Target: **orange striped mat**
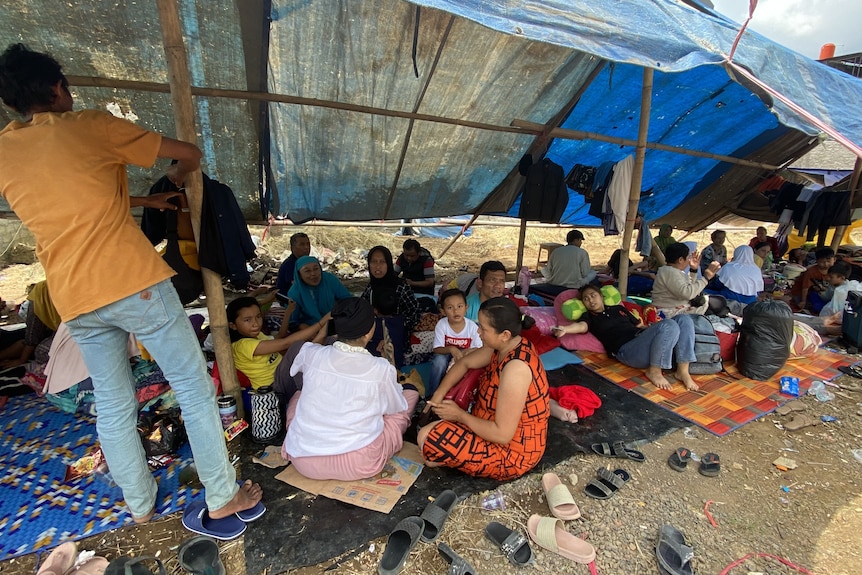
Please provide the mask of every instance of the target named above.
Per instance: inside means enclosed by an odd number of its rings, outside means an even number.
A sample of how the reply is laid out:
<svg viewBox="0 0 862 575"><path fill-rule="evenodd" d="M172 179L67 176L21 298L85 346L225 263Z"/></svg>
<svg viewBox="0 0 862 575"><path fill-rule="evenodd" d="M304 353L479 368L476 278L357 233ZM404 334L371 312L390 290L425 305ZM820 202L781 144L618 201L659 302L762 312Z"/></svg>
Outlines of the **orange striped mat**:
<svg viewBox="0 0 862 575"><path fill-rule="evenodd" d="M680 383L674 383L672 390L661 390L646 379L642 370L629 367L601 353L579 352L584 361L583 365L612 382L649 400L669 410L721 437L739 427L774 410L783 403L793 398L779 393L779 380L781 376L794 376L800 379L800 392L804 393L814 380L830 379L840 374L837 367L848 363L848 357L819 348L814 356L799 360L789 361L779 373L770 380L762 382L743 377L732 362L725 362L726 373L694 376L695 381L701 386L698 391L685 391Z"/></svg>

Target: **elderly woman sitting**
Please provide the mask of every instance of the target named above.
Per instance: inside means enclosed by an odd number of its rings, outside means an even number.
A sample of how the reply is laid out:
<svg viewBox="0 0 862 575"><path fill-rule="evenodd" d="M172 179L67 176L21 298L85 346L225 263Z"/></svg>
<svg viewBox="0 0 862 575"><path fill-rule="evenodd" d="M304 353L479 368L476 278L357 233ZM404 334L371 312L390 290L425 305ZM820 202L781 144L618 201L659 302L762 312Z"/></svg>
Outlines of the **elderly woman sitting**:
<svg viewBox="0 0 862 575"><path fill-rule="evenodd" d="M332 310L332 321L339 339L330 347L307 342L300 349L290 368L291 377L302 372L303 388L292 396L287 409L287 432L281 452L303 476L314 479L354 480L371 477L379 473L391 456L402 448L402 437L408 426L420 393L413 384L399 384L396 370L387 360L373 356L365 349L375 330L374 312L370 304L362 298L350 298L336 302Z"/></svg>
<svg viewBox="0 0 862 575"><path fill-rule="evenodd" d="M297 260L294 275L294 282L287 295L296 303L296 308L290 319L291 325L301 329L319 322L325 315L331 311L335 302L352 296L334 274L323 271L318 259L312 256L303 256Z"/></svg>
<svg viewBox="0 0 862 575"><path fill-rule="evenodd" d="M712 280L706 292L721 295L729 300L749 304L755 302L759 293L763 291L764 287L763 277L760 268L754 263L754 253L751 247L745 245L735 248L732 261L723 266L718 272L716 277Z"/></svg>
<svg viewBox="0 0 862 575"><path fill-rule="evenodd" d="M697 277L700 261L700 255L696 252L690 254L689 247L682 243L674 243L667 246L665 253L667 264L658 270L652 292L652 303L664 317L672 317L681 313L689 313L702 314L708 306L704 297L702 302L696 300L707 286L709 280L713 278L720 268L720 263L712 262L703 272L703 277Z"/></svg>
<svg viewBox="0 0 862 575"><path fill-rule="evenodd" d="M663 374L663 369L670 369L675 355L677 366L674 377L685 385L686 389L692 391L699 389L689 372L689 363L696 360L694 348L694 321L686 314L681 314L646 327L623 306L617 305L606 307L599 288L589 285L581 289L581 298L587 311L582 320L568 325L555 327L553 332L558 338L565 334L592 333L602 343L608 355L631 367L645 369L645 376L660 389L671 390L671 385Z"/></svg>

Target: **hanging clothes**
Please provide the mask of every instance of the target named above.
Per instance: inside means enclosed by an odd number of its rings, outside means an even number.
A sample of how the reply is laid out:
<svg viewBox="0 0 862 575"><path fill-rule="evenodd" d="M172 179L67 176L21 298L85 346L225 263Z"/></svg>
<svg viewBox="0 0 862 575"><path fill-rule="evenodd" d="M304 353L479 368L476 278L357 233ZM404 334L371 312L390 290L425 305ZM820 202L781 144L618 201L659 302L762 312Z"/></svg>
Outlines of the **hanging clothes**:
<svg viewBox="0 0 862 575"><path fill-rule="evenodd" d="M614 219L614 226L616 230L624 230L632 179L632 174L634 167L634 156L630 155L615 165L613 171L613 177L608 188L608 194L607 192L609 207Z"/></svg>

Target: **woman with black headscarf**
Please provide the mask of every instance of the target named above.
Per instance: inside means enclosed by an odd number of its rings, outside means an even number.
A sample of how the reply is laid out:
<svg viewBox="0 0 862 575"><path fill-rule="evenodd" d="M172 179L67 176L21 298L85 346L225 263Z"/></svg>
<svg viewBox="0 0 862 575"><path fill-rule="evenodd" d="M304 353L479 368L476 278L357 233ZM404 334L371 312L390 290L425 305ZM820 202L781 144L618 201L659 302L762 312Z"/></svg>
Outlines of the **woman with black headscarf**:
<svg viewBox="0 0 862 575"><path fill-rule="evenodd" d="M404 323L405 334L409 334L417 324L419 320L419 308L412 288L402 279L395 275L392 254L388 248L378 245L369 250L367 258L370 282L360 297L370 302L381 316L400 316Z"/></svg>

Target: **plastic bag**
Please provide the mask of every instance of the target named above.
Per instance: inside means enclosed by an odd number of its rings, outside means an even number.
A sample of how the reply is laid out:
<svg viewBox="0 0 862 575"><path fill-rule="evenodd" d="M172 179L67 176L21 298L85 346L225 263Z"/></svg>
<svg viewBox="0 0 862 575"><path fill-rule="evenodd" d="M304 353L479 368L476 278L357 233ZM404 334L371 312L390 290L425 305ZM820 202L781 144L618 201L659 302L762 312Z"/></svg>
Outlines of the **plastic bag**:
<svg viewBox="0 0 862 575"><path fill-rule="evenodd" d="M144 449L148 457L175 453L188 439L179 408L172 408L163 412L149 411L139 413L138 430L141 437Z"/></svg>
<svg viewBox="0 0 862 575"><path fill-rule="evenodd" d="M788 359L790 354L790 346L793 335L793 318L791 309L785 302L774 300L754 302L745 308L737 348L737 367L744 376L755 380L764 381L776 375Z"/></svg>

